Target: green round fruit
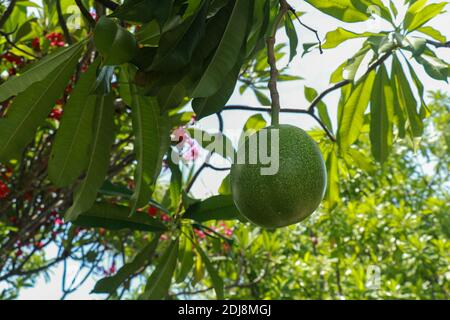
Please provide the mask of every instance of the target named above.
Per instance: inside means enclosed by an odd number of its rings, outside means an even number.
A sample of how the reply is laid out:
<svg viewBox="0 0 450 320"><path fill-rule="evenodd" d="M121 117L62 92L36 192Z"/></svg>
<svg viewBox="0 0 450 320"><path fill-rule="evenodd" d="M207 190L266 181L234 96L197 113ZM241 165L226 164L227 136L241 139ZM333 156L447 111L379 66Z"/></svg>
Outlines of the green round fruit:
<svg viewBox="0 0 450 320"><path fill-rule="evenodd" d="M104 58L104 65L119 65L131 61L137 52L137 43L135 37L127 30L119 25L113 20L104 16L102 16L99 20L94 31L94 42L96 47Z"/></svg>
<svg viewBox="0 0 450 320"><path fill-rule="evenodd" d="M259 226L267 228L276 228L286 226L300 222L309 216L316 210L323 198L326 186L326 169L322 155L315 141L302 129L289 125L277 125L266 128L245 139L245 144L240 146L238 153L242 158L245 153L245 164L242 160L233 164L230 175L233 198L236 205L241 214L250 221ZM257 147L252 149L250 142L256 137L260 139L263 133L269 137L267 141L268 151L262 154L270 155L273 159L278 154L279 163L278 170L275 174L261 174L261 169L271 165L262 164L259 157L256 164L249 164L249 155L258 152L260 144L253 144ZM271 153L271 136L275 137L273 129L278 129L279 141L278 153L274 147L275 155Z"/></svg>

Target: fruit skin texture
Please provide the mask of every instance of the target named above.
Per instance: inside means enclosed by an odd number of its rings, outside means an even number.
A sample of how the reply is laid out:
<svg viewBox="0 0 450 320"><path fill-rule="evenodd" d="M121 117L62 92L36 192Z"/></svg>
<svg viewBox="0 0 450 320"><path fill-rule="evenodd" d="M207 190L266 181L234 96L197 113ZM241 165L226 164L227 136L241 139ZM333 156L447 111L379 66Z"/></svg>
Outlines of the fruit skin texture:
<svg viewBox="0 0 450 320"><path fill-rule="evenodd" d="M256 225L267 228L276 228L283 227L300 222L308 217L316 210L324 196L327 178L325 165L320 151L315 141L302 129L289 125L278 125L265 128L255 134L259 135L263 130L267 130L268 136L273 128L279 129L279 171L274 175L261 175L260 167L268 167L259 163L255 164L233 164L230 175L233 198L236 205L241 214ZM247 160L249 150L248 146L245 150Z"/></svg>
<svg viewBox="0 0 450 320"><path fill-rule="evenodd" d="M113 20L104 16L102 16L99 20L94 31L94 42L96 47L104 58L103 65L119 65L131 61L136 54L138 46L135 37L127 30L119 25Z"/></svg>

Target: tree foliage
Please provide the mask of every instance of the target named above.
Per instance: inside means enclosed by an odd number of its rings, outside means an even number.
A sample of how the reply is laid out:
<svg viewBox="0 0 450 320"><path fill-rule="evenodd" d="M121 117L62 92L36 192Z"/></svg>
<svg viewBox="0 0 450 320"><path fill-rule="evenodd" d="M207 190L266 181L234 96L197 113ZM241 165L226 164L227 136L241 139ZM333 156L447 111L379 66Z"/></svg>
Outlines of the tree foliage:
<svg viewBox="0 0 450 320"><path fill-rule="evenodd" d="M401 3L376 0L305 1L299 13L284 0L128 0L123 2L83 0L42 0L42 6L30 1L8 1L0 5L0 42L2 79L0 83L0 258L0 298L12 298L57 264L78 261L81 273L63 281L64 296L71 293L91 275L103 276L92 292L107 293L109 298L157 299L174 297L261 298L448 298L448 166L449 160L448 95L435 92L430 100L416 70L421 67L431 79L448 82L449 64L440 58L437 49L450 47L445 36L428 22L444 12L447 2L405 1L405 17L399 17ZM216 133L206 133L211 140L227 146L222 113L233 110L267 112L274 101L267 95L267 82L302 80L283 66L276 74L269 58L292 61L301 51L297 25L316 32L301 21L302 14L326 14L347 25L379 17L391 27L377 32L347 30L340 26L326 34L324 43L303 43L303 55L330 51L346 41L362 39L362 48L331 72L329 89L319 94L314 88L304 87L305 98L312 104L306 109L280 110L312 116L321 128L310 132L320 146L328 168L328 189L320 211L305 223L286 230L261 230L244 222L231 199L228 176L214 196L204 199L194 199L190 189L205 169L222 170L209 161L215 156L225 157L231 153L211 155L200 165L194 160L209 147L193 139L196 121L214 115L220 120ZM226 106L236 87L242 94L251 89L262 107ZM340 95L337 118L333 120L322 98L339 89ZM381 285L375 290L368 290L366 281L372 265L381 272ZM258 130L266 125L264 118L257 113L249 118L243 131ZM271 55L270 40L283 28L290 43L275 45ZM422 171L424 162L431 164L434 176ZM49 257L47 248L57 248L55 256ZM172 154L179 154L180 161L174 161Z"/></svg>

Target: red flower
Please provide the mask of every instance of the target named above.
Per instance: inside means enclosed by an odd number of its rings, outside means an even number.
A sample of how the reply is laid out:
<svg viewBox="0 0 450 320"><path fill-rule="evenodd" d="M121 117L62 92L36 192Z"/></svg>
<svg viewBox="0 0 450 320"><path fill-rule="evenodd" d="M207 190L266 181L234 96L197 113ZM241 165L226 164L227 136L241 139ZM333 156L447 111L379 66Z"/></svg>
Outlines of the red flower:
<svg viewBox="0 0 450 320"><path fill-rule="evenodd" d="M40 39L37 37L33 39L32 42L32 47L36 50L40 50Z"/></svg>
<svg viewBox="0 0 450 320"><path fill-rule="evenodd" d="M63 47L65 44L63 36L61 33L53 32L45 36L50 42L50 46L55 47L55 46L59 47Z"/></svg>
<svg viewBox="0 0 450 320"><path fill-rule="evenodd" d="M168 240L168 236L166 234L162 234L160 237L160 240L163 241Z"/></svg>
<svg viewBox="0 0 450 320"><path fill-rule="evenodd" d="M58 120L58 122L61 118L63 113L63 110L59 108L54 108L51 112L49 116L51 119Z"/></svg>
<svg viewBox="0 0 450 320"><path fill-rule="evenodd" d="M16 257L20 257L23 253L21 249L18 249L15 253Z"/></svg>
<svg viewBox="0 0 450 320"><path fill-rule="evenodd" d="M54 222L55 225L58 226L59 226L64 224L63 220L59 218L56 218Z"/></svg>
<svg viewBox="0 0 450 320"><path fill-rule="evenodd" d="M203 239L207 238L206 237L206 235L202 230L194 229L194 233L196 234L198 238Z"/></svg>
<svg viewBox="0 0 450 320"><path fill-rule="evenodd" d="M171 217L168 215L164 213L162 213L160 217L163 222L167 222L171 221Z"/></svg>
<svg viewBox="0 0 450 320"><path fill-rule="evenodd" d="M152 206L150 206L147 211L147 214L152 217L155 217L158 213L158 209L156 207Z"/></svg>
<svg viewBox="0 0 450 320"><path fill-rule="evenodd" d="M9 195L11 191L6 184L1 181L0 182L0 199L4 199L5 198Z"/></svg>
<svg viewBox="0 0 450 320"><path fill-rule="evenodd" d="M109 270L110 274L114 274L116 271L116 267L115 262L113 262Z"/></svg>
<svg viewBox="0 0 450 320"><path fill-rule="evenodd" d="M23 61L22 57L17 56L9 52L6 52L6 53L2 55L2 58L6 59L8 62L13 63L17 65L19 65L23 63Z"/></svg>
<svg viewBox="0 0 450 320"><path fill-rule="evenodd" d="M12 68L10 68L9 67L8 72L10 76L16 75L16 70L13 66Z"/></svg>
<svg viewBox="0 0 450 320"><path fill-rule="evenodd" d="M44 247L44 243L41 241L36 241L34 245L36 249L40 250L41 249Z"/></svg>
<svg viewBox="0 0 450 320"><path fill-rule="evenodd" d="M233 234L233 230L229 228L225 228L224 232L226 236L231 237Z"/></svg>

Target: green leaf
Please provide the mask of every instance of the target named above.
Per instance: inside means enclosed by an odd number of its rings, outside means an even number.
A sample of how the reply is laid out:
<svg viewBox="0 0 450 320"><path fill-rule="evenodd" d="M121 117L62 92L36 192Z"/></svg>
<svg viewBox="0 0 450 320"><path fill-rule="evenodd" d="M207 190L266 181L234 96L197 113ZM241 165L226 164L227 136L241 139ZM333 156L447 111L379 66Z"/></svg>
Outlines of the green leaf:
<svg viewBox="0 0 450 320"><path fill-rule="evenodd" d="M247 134L251 134L255 133L264 128L267 126L267 122L261 114L256 114L249 117L244 125L243 132Z"/></svg>
<svg viewBox="0 0 450 320"><path fill-rule="evenodd" d="M325 197L328 203L328 209L331 210L340 199L339 194L339 178L338 159L336 153L335 147L333 146L332 150L330 150L326 159L327 175L327 188L326 192Z"/></svg>
<svg viewBox="0 0 450 320"><path fill-rule="evenodd" d="M241 218L239 213L230 195L220 195L211 197L203 201L195 203L188 207L183 217L187 219L191 219L198 222L202 222L214 220L235 220Z"/></svg>
<svg viewBox="0 0 450 320"><path fill-rule="evenodd" d="M239 75L241 65L238 63L229 73L225 78L223 83L221 89L211 96L204 98L197 98L193 100L192 105L193 109L195 112L198 120L210 115L220 112L226 104L230 98L234 91Z"/></svg>
<svg viewBox="0 0 450 320"><path fill-rule="evenodd" d="M127 263L122 267L118 271L114 276L108 277L102 279L97 282L92 292L93 293L103 293L114 294L119 287L123 283L143 268L150 264L156 250L159 240L160 234L156 233L152 241L145 246L134 258L132 262Z"/></svg>
<svg viewBox="0 0 450 320"><path fill-rule="evenodd" d="M418 56L422 55L426 48L426 39L417 37L405 37L402 43L406 43L408 47L406 48L412 52L414 57L418 57Z"/></svg>
<svg viewBox="0 0 450 320"><path fill-rule="evenodd" d="M191 270L193 266L194 262L194 253L193 249L192 242L188 237L183 237L181 241L178 259L180 263L180 267L177 273L176 278L176 283L180 283L184 281Z"/></svg>
<svg viewBox="0 0 450 320"><path fill-rule="evenodd" d="M188 65L191 61L192 56L197 45L205 33L207 9L210 1L206 0L196 14L185 21L177 27L163 34L161 37L157 54L150 68L150 70L173 72L178 70Z"/></svg>
<svg viewBox="0 0 450 320"><path fill-rule="evenodd" d="M111 181L107 180L103 183L103 184L99 190L99 193L109 196L111 196L118 197L116 196L122 197L127 199L131 198L131 197L133 193L131 190L124 186L116 184L111 183Z"/></svg>
<svg viewBox="0 0 450 320"><path fill-rule="evenodd" d="M326 1L320 0L305 0L310 4L316 8L324 13L329 15L344 22L357 22L366 21L369 17L366 11L362 12L353 5L353 1L349 0L330 0Z"/></svg>
<svg viewBox="0 0 450 320"><path fill-rule="evenodd" d="M43 84L48 82L44 81L44 79L51 81L55 80L55 75L63 75L66 71L71 69L74 73L74 61L78 59L84 46L84 41L69 47L59 50L54 53L47 56L32 65L26 72L21 75L17 76L11 78L0 86L0 102L4 101L13 96L15 96L24 91L32 85L38 82L43 81ZM43 88L41 87L38 92L42 93ZM62 92L57 93L61 94Z"/></svg>
<svg viewBox="0 0 450 320"><path fill-rule="evenodd" d="M428 75L434 79L443 81L448 82L448 78L449 74L448 70L449 66L446 62L436 57L427 54L423 54L420 56L416 56L415 58L417 62L421 64Z"/></svg>
<svg viewBox="0 0 450 320"><path fill-rule="evenodd" d="M150 217L143 213L134 214L131 218L128 206L124 206L106 203L95 203L92 207L78 216L73 222L74 224L85 227L104 228L110 230L119 230L126 229L143 231L158 232L167 231L167 228L163 223L156 219Z"/></svg>
<svg viewBox="0 0 450 320"><path fill-rule="evenodd" d="M219 194L222 195L231 195L231 188L230 175L228 174L223 180L218 190Z"/></svg>
<svg viewBox="0 0 450 320"><path fill-rule="evenodd" d="M160 116L159 107L154 97L145 97L138 94L135 85L130 85L132 94L132 109L133 129L135 137L134 144L137 162L135 177L136 186L134 195L131 199L131 212L146 205L152 193L161 169L163 157L169 146L169 122L167 117Z"/></svg>
<svg viewBox="0 0 450 320"><path fill-rule="evenodd" d="M349 97L344 104L340 104L339 107L341 110L340 114L338 132L338 142L341 148L345 151L359 137L364 121L364 114L369 102L376 72L372 71L364 78L360 79L353 89Z"/></svg>
<svg viewBox="0 0 450 320"><path fill-rule="evenodd" d="M365 45L351 58L346 61L337 68L332 74L330 80L331 83L335 83L345 80L343 79L350 80L354 80L357 73L362 62L366 56L370 49L370 47Z"/></svg>
<svg viewBox="0 0 450 320"><path fill-rule="evenodd" d="M291 62L293 59L297 54L297 49L299 41L298 38L296 30L291 17L288 13L285 17L285 30L289 40L290 50L289 62Z"/></svg>
<svg viewBox="0 0 450 320"><path fill-rule="evenodd" d="M172 240L166 249L157 266L148 280L144 293L140 296L139 300L159 300L164 298L167 294L171 284L173 275L176 267L179 243L178 237L176 240Z"/></svg>
<svg viewBox="0 0 450 320"><path fill-rule="evenodd" d="M260 104L260 105L265 106L270 106L271 104L271 102L269 98L261 91L255 88L252 88L253 91L257 99Z"/></svg>
<svg viewBox="0 0 450 320"><path fill-rule="evenodd" d="M73 203L66 213L65 218L69 221L75 220L80 214L90 209L97 197L97 192L102 185L105 179L109 165L110 155L110 150L115 138L114 110L113 95L107 96L98 96L96 104L95 115L93 126L93 132L87 168L84 180L80 184L75 190L74 195Z"/></svg>
<svg viewBox="0 0 450 320"><path fill-rule="evenodd" d="M396 6L392 0L389 0L389 5L394 17L394 18L398 15L398 11Z"/></svg>
<svg viewBox="0 0 450 320"><path fill-rule="evenodd" d="M323 44L323 48L326 49L334 48L341 44L342 43L350 39L352 39L373 36L382 36L381 34L373 33L372 32L356 33L349 31L343 28L340 27L335 30L327 33L325 43Z"/></svg>
<svg viewBox="0 0 450 320"><path fill-rule="evenodd" d="M382 65L376 75L374 86L372 92L370 106L371 113L370 130L370 136L372 152L376 160L382 163L386 161L392 145L392 123L394 99L390 80L385 66Z"/></svg>
<svg viewBox="0 0 450 320"><path fill-rule="evenodd" d="M7 161L15 157L18 157L27 144L33 139L36 129L45 121L55 104L55 100L61 96L67 84L70 77L73 73L81 51L81 46L79 46L76 53L72 53L70 57L66 56L67 60L51 73L43 80L32 84L15 98L5 117L0 120L0 141L2 141L0 148L0 161ZM31 83L30 77L26 77L23 81ZM15 81L11 82L19 88L21 84Z"/></svg>
<svg viewBox="0 0 450 320"><path fill-rule="evenodd" d="M406 113L412 136L417 137L421 136L423 132L423 123L417 111L417 103L408 81L405 75L400 62L396 56L394 56L392 66L392 71L391 73L394 86L394 95L396 103L395 111L399 121L399 129L402 130L402 125L404 121L404 114Z"/></svg>
<svg viewBox="0 0 450 320"><path fill-rule="evenodd" d="M98 58L95 63L91 65L87 72L81 75L67 103L64 107L64 113L54 141L48 167L49 177L55 186L60 187L67 186L76 181L76 180L86 168L89 151L89 146L92 136L92 129L96 100L96 96L90 95L92 84L95 81L97 68L100 61Z"/></svg>
<svg viewBox="0 0 450 320"><path fill-rule="evenodd" d="M412 6L410 6L406 13L404 23L404 28L409 31L415 30L423 25L435 17L442 12L443 8L447 5L447 2L437 3L432 4L425 6L427 0L420 0L415 2Z"/></svg>
<svg viewBox="0 0 450 320"><path fill-rule="evenodd" d="M445 36L438 30L430 26L423 26L425 27L418 28L417 31L427 35L440 42L445 43L447 40Z"/></svg>
<svg viewBox="0 0 450 320"><path fill-rule="evenodd" d="M165 23L169 15L173 5L173 0L167 0L163 1L157 0L129 0L124 2L124 4L117 8L111 16L119 18L125 20L129 21L142 23L149 22L156 18L161 26Z"/></svg>
<svg viewBox="0 0 450 320"><path fill-rule="evenodd" d="M177 208L181 200L182 186L182 173L178 165L178 164L173 163L170 158L169 161L169 167L171 171L171 178L170 182L169 191L171 202L172 209L173 208Z"/></svg>
<svg viewBox="0 0 450 320"><path fill-rule="evenodd" d="M320 120L322 121L329 130L333 131L332 124L331 120L329 116L327 107L323 101L319 101L319 102L316 107L318 111ZM312 88L305 86L304 89L305 96L308 101L311 102L315 99L318 95L317 91L313 88Z"/></svg>
<svg viewBox="0 0 450 320"><path fill-rule="evenodd" d="M207 97L216 93L221 87L224 80L223 75L228 74L236 65L246 34L247 24L250 7L250 1L246 0L236 0L234 7L226 28L220 41L219 45L210 62L193 92L191 97Z"/></svg>
<svg viewBox="0 0 450 320"><path fill-rule="evenodd" d="M205 265L209 275L210 275L215 292L218 300L223 300L224 298L224 286L223 281L219 274L211 262L207 255L203 250L199 244L194 241L191 243L193 243L197 251L200 255Z"/></svg>

